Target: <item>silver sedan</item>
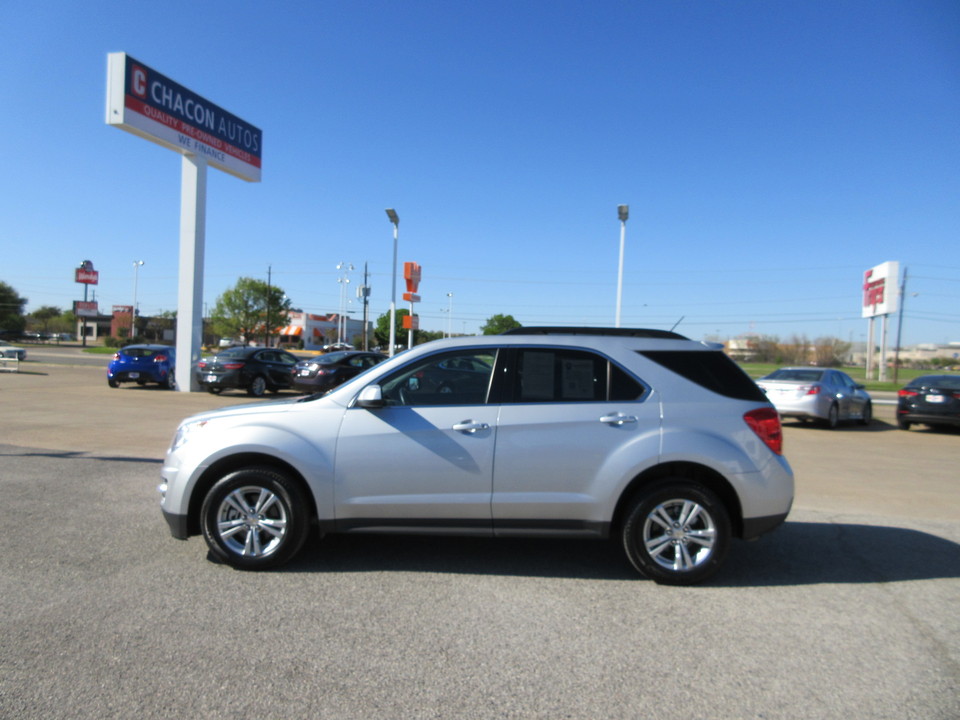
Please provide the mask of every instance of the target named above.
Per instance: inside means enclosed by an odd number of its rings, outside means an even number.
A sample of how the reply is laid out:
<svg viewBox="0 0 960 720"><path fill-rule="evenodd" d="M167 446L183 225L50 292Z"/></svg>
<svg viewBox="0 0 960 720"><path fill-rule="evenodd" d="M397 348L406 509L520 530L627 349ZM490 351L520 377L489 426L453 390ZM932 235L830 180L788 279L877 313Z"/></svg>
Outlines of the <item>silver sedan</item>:
<svg viewBox="0 0 960 720"><path fill-rule="evenodd" d="M781 416L820 421L830 428L835 428L841 421L856 420L865 426L872 421L872 405L870 395L864 390L864 386L855 382L844 372L832 369L811 367L788 367L779 369L757 381Z"/></svg>

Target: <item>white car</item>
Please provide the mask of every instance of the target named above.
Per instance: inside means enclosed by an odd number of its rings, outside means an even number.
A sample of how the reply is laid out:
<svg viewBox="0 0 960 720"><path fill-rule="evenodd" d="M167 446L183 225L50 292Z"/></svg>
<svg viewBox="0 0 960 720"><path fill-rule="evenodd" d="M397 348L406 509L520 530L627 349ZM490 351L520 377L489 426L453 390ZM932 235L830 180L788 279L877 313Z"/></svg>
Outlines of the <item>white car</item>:
<svg viewBox="0 0 960 720"><path fill-rule="evenodd" d="M0 357L2 357L21 360L22 361L26 359L27 355L27 351L23 348L15 346L5 341L0 341Z"/></svg>
<svg viewBox="0 0 960 720"><path fill-rule="evenodd" d="M719 567L733 537L752 539L784 522L793 501L793 474L781 451L780 418L759 389L721 350L667 331L577 328L522 328L504 335L447 339L424 344L373 367L325 395L263 405L227 408L187 418L178 428L162 468L161 509L176 538L202 533L213 557L238 568L257 570L281 565L298 553L312 527L323 533L420 533L495 536L618 537L636 570L660 583L689 584L704 580Z"/></svg>

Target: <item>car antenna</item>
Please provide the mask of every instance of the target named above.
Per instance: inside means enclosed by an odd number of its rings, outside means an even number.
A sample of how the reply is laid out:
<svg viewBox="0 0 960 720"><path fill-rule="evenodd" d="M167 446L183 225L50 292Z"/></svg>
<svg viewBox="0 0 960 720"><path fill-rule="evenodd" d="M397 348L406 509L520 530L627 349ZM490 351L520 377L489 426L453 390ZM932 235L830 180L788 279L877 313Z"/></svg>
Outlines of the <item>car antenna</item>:
<svg viewBox="0 0 960 720"><path fill-rule="evenodd" d="M674 331L677 326L685 319L685 315L681 316L678 320L670 329L671 332Z"/></svg>

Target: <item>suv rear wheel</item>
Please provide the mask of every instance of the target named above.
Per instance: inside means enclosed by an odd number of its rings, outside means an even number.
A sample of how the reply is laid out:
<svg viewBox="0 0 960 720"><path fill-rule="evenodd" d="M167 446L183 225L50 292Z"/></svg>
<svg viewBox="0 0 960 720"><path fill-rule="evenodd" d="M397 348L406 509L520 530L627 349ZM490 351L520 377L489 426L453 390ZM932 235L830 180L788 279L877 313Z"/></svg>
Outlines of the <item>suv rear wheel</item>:
<svg viewBox="0 0 960 720"><path fill-rule="evenodd" d="M253 467L232 472L216 483L205 497L201 511L202 532L211 552L216 558L238 569L256 570L276 567L286 562L301 548L308 534L309 520L303 495L297 484L273 469L264 467Z"/></svg>
<svg viewBox="0 0 960 720"><path fill-rule="evenodd" d="M639 572L658 583L673 585L690 585L700 582L714 573L722 563L730 544L731 528L728 514L722 503L711 491L697 483L679 478L674 478L660 483L636 498L628 510L622 531L623 543L628 559Z"/></svg>

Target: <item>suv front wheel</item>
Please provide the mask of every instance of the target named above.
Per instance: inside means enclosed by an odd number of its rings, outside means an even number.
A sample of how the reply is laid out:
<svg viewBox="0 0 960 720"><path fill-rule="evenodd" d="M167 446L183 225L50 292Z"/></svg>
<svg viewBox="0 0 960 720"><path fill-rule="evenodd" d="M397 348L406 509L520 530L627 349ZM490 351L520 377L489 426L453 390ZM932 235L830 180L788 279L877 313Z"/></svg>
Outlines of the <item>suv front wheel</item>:
<svg viewBox="0 0 960 720"><path fill-rule="evenodd" d="M622 529L622 539L628 559L640 573L660 584L679 585L691 585L702 581L714 573L723 561L730 543L731 529L728 513L720 500L710 490L695 482L677 478L662 482L637 497L629 508Z"/></svg>
<svg viewBox="0 0 960 720"><path fill-rule="evenodd" d="M239 569L256 570L272 568L285 563L301 548L308 534L309 520L303 495L298 485L285 476L268 467L252 467L232 472L217 482L206 495L201 510L201 520L203 535L213 556L219 560Z"/></svg>

